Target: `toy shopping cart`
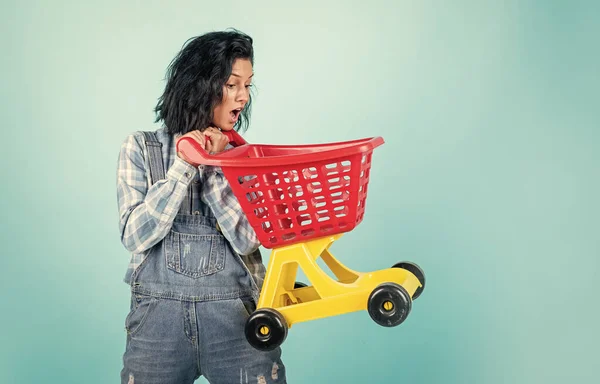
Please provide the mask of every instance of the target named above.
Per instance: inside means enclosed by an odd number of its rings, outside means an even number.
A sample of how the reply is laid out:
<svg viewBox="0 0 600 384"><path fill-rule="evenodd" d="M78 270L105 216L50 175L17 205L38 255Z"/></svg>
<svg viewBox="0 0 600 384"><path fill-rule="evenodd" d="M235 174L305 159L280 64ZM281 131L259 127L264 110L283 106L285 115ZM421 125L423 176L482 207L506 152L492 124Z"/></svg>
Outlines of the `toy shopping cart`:
<svg viewBox="0 0 600 384"><path fill-rule="evenodd" d="M366 273L355 272L342 264L329 251L331 244L363 221L373 150L385 142L381 137L327 144L290 146L248 144L234 131L228 131L230 141L234 147L217 155L209 155L193 139L185 138L178 140L177 147L193 163L220 166L242 208L262 245L272 251L256 310L247 319L245 333L248 342L257 350L271 350L282 344L287 336L288 329L295 323L357 311L366 310L377 324L387 327L397 326L405 320L411 309L412 303L423 291L425 284L424 272L415 264L408 262L396 263L392 268ZM316 262L320 256L338 280L330 277ZM296 282L298 267L303 271L310 284Z"/></svg>

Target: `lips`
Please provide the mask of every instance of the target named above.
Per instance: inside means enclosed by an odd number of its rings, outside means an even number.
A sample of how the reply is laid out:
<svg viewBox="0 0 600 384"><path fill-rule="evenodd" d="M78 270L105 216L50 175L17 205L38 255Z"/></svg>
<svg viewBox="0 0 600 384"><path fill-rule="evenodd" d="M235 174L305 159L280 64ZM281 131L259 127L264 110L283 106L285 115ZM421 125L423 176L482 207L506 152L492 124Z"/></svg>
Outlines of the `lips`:
<svg viewBox="0 0 600 384"><path fill-rule="evenodd" d="M231 111L230 112L231 122L236 123L240 115L243 108L238 108Z"/></svg>

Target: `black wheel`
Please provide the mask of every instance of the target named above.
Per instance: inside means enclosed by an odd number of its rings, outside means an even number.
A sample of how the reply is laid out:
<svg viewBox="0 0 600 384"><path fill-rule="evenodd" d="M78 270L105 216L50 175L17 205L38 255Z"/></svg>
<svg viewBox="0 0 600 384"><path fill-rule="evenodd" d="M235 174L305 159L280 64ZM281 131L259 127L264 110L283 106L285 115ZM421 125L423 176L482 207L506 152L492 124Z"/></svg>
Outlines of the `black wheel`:
<svg viewBox="0 0 600 384"><path fill-rule="evenodd" d="M379 325L387 327L393 327L399 325L406 319L410 312L412 303L409 293L401 285L394 283L383 283L376 287L369 296L368 303L368 312L372 319Z"/></svg>
<svg viewBox="0 0 600 384"><path fill-rule="evenodd" d="M294 285L294 289L303 288L303 287L307 287L307 284L297 281L296 281Z"/></svg>
<svg viewBox="0 0 600 384"><path fill-rule="evenodd" d="M413 295L412 300L416 300L420 296L423 291L425 287L425 276L424 272L417 264L410 262L399 262L392 267L395 268L401 268L406 270L410 272L416 276L422 286L418 288Z"/></svg>
<svg viewBox="0 0 600 384"><path fill-rule="evenodd" d="M248 342L257 350L266 351L272 350L278 347L283 343L287 336L288 327L284 317L276 310L269 308L262 308L252 313L246 321L245 330L245 335Z"/></svg>

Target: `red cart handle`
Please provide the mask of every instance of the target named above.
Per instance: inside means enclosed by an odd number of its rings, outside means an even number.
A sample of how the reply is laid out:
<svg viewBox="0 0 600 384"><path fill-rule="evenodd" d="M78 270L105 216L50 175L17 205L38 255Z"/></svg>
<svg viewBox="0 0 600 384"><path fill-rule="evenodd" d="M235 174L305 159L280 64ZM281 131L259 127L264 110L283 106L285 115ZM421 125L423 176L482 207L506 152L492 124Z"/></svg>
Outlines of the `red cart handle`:
<svg viewBox="0 0 600 384"><path fill-rule="evenodd" d="M383 137L375 137L343 142L311 145L254 145L248 144L234 131L228 131L228 136L231 135L234 139L235 144L244 143L232 149L222 152L217 155L211 155L194 140L188 137L177 139L177 151L183 153L192 165L197 166L201 164L205 165L235 167L266 167L308 163L339 158L370 151L384 143ZM261 154L265 152L270 152L269 157Z"/></svg>
<svg viewBox="0 0 600 384"><path fill-rule="evenodd" d="M247 144L247 143L243 137L237 133L238 132L234 130L231 130L227 131L222 131L223 134L229 138L229 142L232 146L237 147L242 145Z"/></svg>
<svg viewBox="0 0 600 384"><path fill-rule="evenodd" d="M210 160L216 158L205 151L196 140L189 138L179 138L176 145L178 154L180 152L184 154L192 166L197 166L202 164L207 165L214 163ZM247 144L244 138L234 130L222 131L223 134L228 137L230 146L237 147ZM205 136L206 141L211 139L207 136Z"/></svg>

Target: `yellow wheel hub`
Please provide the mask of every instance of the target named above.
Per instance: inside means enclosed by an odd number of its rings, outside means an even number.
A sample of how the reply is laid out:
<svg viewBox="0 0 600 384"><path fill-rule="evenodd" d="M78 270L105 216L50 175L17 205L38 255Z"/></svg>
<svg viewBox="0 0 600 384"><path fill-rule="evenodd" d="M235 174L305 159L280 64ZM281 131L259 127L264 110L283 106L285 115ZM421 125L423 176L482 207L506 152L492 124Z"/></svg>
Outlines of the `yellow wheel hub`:
<svg viewBox="0 0 600 384"><path fill-rule="evenodd" d="M390 311L393 310L394 306L392 302L390 301L386 301L383 303L383 307L386 311Z"/></svg>
<svg viewBox="0 0 600 384"><path fill-rule="evenodd" d="M265 326L261 326L259 330L260 332L263 336L267 336L270 332L269 327Z"/></svg>

